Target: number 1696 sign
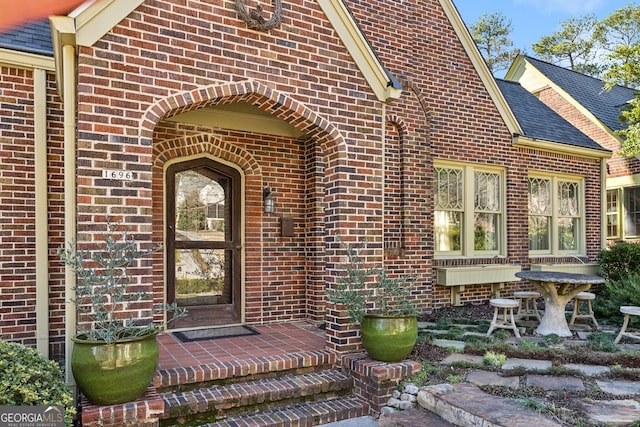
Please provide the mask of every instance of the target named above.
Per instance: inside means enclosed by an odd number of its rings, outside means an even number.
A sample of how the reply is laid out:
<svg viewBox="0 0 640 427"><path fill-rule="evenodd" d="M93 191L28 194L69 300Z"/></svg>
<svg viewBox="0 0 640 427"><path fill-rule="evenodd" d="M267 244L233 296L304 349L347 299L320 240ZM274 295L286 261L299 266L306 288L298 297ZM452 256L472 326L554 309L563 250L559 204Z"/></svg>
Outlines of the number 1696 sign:
<svg viewBox="0 0 640 427"><path fill-rule="evenodd" d="M134 180L134 173L130 171L122 170L102 170L102 177L107 179L120 180Z"/></svg>

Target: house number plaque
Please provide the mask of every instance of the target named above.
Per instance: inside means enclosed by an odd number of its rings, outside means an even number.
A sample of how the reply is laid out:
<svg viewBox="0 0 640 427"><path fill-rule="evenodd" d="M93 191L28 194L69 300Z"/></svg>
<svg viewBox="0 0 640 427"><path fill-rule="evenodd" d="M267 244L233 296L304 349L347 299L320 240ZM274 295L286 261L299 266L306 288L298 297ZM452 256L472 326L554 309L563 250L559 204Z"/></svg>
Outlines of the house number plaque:
<svg viewBox="0 0 640 427"><path fill-rule="evenodd" d="M129 181L134 179L134 173L130 171L122 170L102 170L102 177L108 179L118 180Z"/></svg>

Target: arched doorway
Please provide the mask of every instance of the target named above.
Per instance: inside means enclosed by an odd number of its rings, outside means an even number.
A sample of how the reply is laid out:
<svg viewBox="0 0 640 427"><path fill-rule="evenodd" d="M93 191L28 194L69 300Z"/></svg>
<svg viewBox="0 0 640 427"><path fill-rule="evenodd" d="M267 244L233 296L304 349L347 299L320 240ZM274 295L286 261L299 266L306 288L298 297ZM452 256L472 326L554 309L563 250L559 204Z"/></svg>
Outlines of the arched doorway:
<svg viewBox="0 0 640 427"><path fill-rule="evenodd" d="M201 158L173 164L168 167L166 175L167 207L166 211L167 296L167 301L187 309L187 316L177 321L173 327L186 328L238 323L242 322L241 209L242 186L239 172L233 168L207 158Z"/></svg>

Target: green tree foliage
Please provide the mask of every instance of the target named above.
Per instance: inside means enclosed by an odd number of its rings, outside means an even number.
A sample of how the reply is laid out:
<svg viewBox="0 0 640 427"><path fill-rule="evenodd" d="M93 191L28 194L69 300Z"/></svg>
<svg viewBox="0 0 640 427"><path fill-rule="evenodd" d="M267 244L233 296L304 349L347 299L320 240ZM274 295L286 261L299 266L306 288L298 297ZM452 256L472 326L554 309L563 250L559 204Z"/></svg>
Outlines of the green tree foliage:
<svg viewBox="0 0 640 427"><path fill-rule="evenodd" d="M472 24L469 28L471 34L487 65L492 73L508 68L511 63L520 51L517 49L512 48L513 44L509 37L512 30L512 24L501 12L495 12L490 14L483 14L476 23Z"/></svg>
<svg viewBox="0 0 640 427"><path fill-rule="evenodd" d="M640 68L639 64L640 58L640 7L629 5L615 11L601 22L602 46L608 53L606 58L608 63L608 70L605 74L605 79L627 86L636 87L640 86Z"/></svg>
<svg viewBox="0 0 640 427"><path fill-rule="evenodd" d="M570 18L561 23L561 29L548 36L544 36L536 43L532 47L541 59L558 65L568 64L569 68L575 71L592 76L598 76L603 71L602 67L597 61L597 54L602 42L603 29L594 15L586 15L579 18Z"/></svg>
<svg viewBox="0 0 640 427"><path fill-rule="evenodd" d="M622 146L620 152L621 155L631 157L640 153L640 93L636 92L635 96L620 114L620 119L626 126L626 128L616 132L623 140Z"/></svg>
<svg viewBox="0 0 640 427"><path fill-rule="evenodd" d="M194 191L187 195L178 208L178 223L177 225L179 230L190 231L197 231L206 229L206 208L200 197L198 192Z"/></svg>

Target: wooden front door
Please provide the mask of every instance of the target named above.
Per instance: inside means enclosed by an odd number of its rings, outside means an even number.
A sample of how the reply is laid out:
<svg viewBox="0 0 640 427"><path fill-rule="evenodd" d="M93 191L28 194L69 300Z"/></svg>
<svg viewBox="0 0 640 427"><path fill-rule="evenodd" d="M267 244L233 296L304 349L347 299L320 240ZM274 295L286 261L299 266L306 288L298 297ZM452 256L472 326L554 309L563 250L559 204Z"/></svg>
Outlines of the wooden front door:
<svg viewBox="0 0 640 427"><path fill-rule="evenodd" d="M197 159L170 166L167 171L167 298L170 303L174 302L188 310L187 316L171 325L176 328L196 327L240 323L242 319L241 276L241 235L240 218L241 180L238 172L232 168L209 159Z"/></svg>

